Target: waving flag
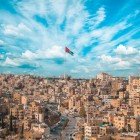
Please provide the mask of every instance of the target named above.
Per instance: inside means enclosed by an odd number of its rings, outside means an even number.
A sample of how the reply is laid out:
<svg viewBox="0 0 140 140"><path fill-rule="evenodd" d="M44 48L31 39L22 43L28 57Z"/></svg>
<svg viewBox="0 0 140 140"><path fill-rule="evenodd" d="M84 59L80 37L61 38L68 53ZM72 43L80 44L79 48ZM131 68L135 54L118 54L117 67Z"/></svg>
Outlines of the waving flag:
<svg viewBox="0 0 140 140"><path fill-rule="evenodd" d="M69 55L74 55L74 53L67 47L65 47L65 52L71 54Z"/></svg>

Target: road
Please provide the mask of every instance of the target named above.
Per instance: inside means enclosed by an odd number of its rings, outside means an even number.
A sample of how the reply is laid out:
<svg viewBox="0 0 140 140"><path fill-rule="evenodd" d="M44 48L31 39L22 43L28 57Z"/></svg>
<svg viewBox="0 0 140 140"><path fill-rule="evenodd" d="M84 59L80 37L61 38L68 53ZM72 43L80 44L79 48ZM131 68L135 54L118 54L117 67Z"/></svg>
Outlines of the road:
<svg viewBox="0 0 140 140"><path fill-rule="evenodd" d="M77 129L75 129L76 125L76 118L75 118L72 116L68 116L69 121L68 124L62 132L61 131L62 136L62 140L70 140L70 134L75 133L73 132Z"/></svg>
<svg viewBox="0 0 140 140"><path fill-rule="evenodd" d="M56 130L52 132L51 135L50 139L52 140L56 140L54 139L59 140L70 140L70 134L73 134L74 133L76 129L75 130L76 124L76 117L75 119L72 115L66 116L67 115L62 115L61 119L62 117L63 119L58 123L60 124L56 124L54 130ZM66 127L63 129L62 128L63 125L62 125L64 122L64 118L67 119L65 118L69 119L69 121Z"/></svg>

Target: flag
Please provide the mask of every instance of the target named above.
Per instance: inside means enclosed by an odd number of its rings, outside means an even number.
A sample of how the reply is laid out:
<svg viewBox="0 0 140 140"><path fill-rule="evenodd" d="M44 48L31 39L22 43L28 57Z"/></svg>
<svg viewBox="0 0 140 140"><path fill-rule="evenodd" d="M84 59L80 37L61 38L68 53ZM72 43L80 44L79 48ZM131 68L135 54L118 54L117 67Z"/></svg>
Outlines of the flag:
<svg viewBox="0 0 140 140"><path fill-rule="evenodd" d="M67 47L65 47L65 52L70 54L73 55L75 54Z"/></svg>

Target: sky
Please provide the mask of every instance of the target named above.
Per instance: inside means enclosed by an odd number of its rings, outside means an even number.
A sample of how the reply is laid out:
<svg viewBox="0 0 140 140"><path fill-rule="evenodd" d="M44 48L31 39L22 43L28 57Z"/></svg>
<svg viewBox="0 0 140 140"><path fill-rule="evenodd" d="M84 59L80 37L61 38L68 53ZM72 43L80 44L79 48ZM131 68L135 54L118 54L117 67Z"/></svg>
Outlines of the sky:
<svg viewBox="0 0 140 140"><path fill-rule="evenodd" d="M140 74L140 0L0 0L0 73L29 74L44 76L59 76L65 73L74 77L86 77L84 78L92 77L101 72L106 72L115 76L121 76L136 75ZM74 53L74 56L67 54L65 56L65 45Z"/></svg>

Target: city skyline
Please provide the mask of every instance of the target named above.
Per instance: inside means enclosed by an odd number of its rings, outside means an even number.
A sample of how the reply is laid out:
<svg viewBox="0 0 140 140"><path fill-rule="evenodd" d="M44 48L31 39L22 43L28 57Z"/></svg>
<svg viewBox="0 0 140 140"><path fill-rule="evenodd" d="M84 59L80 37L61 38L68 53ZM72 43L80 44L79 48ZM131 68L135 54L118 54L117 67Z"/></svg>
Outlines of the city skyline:
<svg viewBox="0 0 140 140"><path fill-rule="evenodd" d="M63 75L65 70L67 75L71 75L74 77L93 77L101 72L106 72L114 76L118 76L139 75L140 67L140 27L139 29L140 21L140 1L138 0L86 0L85 1L79 0L66 1L62 0L54 1L46 0L29 0L31 1L23 0L12 0L10 1L0 0L0 69L0 73L29 74L44 76L56 76ZM67 54L65 64L65 47L68 47L75 54L72 56Z"/></svg>

